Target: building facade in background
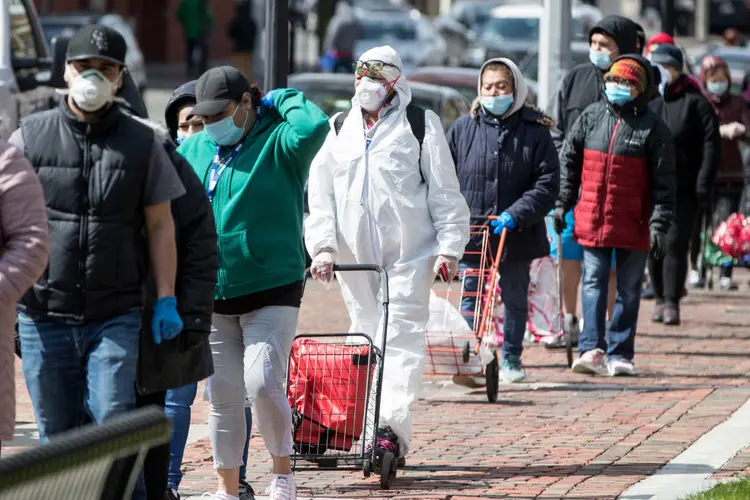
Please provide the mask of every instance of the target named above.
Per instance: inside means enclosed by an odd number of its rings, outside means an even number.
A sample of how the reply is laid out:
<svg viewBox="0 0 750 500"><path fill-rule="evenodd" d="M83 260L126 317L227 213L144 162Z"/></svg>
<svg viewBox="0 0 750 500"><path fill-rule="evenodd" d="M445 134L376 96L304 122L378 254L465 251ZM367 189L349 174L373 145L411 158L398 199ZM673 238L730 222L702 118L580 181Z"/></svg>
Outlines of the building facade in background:
<svg viewBox="0 0 750 500"><path fill-rule="evenodd" d="M51 14L60 15L69 12L90 11L116 13L120 15L132 24L146 61L152 63L182 63L185 59L186 48L181 26L175 17L180 0L34 0L35 6L40 15ZM227 28L234 14L235 4L234 0L207 0L214 14L214 26L210 43L210 59L225 59L231 55L231 44L227 34Z"/></svg>

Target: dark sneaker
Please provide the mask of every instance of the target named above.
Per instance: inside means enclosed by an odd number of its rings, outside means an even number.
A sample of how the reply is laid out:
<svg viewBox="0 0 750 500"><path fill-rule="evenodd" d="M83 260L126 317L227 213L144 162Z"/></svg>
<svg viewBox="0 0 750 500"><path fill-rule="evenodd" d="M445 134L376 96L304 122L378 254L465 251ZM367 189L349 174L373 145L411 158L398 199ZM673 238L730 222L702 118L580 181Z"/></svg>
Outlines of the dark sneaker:
<svg viewBox="0 0 750 500"><path fill-rule="evenodd" d="M655 303L651 319L655 323L660 323L664 321L664 311L665 307L664 303Z"/></svg>
<svg viewBox="0 0 750 500"><path fill-rule="evenodd" d="M665 306L663 312L663 323L666 325L673 325L675 326L680 324L680 317L679 308L675 306Z"/></svg>
<svg viewBox="0 0 750 500"><path fill-rule="evenodd" d="M244 479L239 479L239 500L255 500L255 493L253 489Z"/></svg>
<svg viewBox="0 0 750 500"><path fill-rule="evenodd" d="M398 442L398 436L394 433L390 427L378 428L375 450L375 470L379 470L382 457L386 452L390 452L396 457L400 457L400 448ZM367 455L370 451L371 447L368 443L365 452Z"/></svg>
<svg viewBox="0 0 750 500"><path fill-rule="evenodd" d="M168 488L164 496L164 500L180 500L180 496L177 490L169 488Z"/></svg>

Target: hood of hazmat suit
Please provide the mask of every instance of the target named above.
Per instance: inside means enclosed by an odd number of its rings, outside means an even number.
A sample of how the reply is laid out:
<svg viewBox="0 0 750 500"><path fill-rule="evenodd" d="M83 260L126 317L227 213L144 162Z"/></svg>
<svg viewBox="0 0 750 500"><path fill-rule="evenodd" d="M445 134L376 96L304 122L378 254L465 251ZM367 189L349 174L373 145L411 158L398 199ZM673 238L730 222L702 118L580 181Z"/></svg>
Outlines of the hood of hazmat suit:
<svg viewBox="0 0 750 500"><path fill-rule="evenodd" d="M370 49L359 60L388 62L381 74L395 90L395 95L379 112L379 121L367 131L357 96L352 99L352 106L337 136L333 129L312 164L309 182L310 213L305 226L306 245L312 257L326 249L335 252L337 264L378 264L389 273L390 304L380 426L390 426L398 437L401 455L406 453L411 432L410 404L418 398L424 357L424 329L429 317L429 295L435 276L433 268L437 256L443 254L461 259L469 237L469 210L460 190L453 161L440 120L433 111L425 111L425 135L421 150L406 116L406 109L412 98L400 57L390 46ZM352 321L351 331L370 335L378 346L383 338L382 314L379 278L365 273L339 273L337 277Z"/></svg>

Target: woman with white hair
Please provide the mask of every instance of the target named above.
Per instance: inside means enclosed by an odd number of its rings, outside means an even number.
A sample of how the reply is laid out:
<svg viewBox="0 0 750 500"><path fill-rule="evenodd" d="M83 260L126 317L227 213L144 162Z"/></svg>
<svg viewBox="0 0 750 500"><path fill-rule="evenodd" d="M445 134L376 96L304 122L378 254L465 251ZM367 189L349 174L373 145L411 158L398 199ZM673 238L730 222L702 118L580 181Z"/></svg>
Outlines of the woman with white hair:
<svg viewBox="0 0 750 500"><path fill-rule="evenodd" d="M391 47L385 46L366 51L356 63L355 94L351 111L334 117L332 130L312 164L309 182L310 215L306 222L305 235L308 251L313 256L312 273L315 278L325 282L332 280L333 264L378 264L388 272L390 292L390 311L378 434L375 453L376 471L385 452L401 459L408 452L412 426L411 405L418 397L425 352L424 331L429 315L429 295L437 271L442 269L450 281L455 276L469 236L469 210L459 188L454 166L441 123L436 114L413 106L400 57ZM364 332L380 343L379 277L362 273L344 273L337 276L352 321L351 332Z"/></svg>

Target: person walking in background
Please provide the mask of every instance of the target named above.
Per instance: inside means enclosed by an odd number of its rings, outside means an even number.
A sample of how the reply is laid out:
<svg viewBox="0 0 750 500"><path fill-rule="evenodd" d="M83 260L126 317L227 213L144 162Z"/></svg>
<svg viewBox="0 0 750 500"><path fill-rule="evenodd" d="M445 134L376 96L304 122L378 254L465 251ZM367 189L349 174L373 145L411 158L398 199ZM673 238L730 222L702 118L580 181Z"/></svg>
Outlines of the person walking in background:
<svg viewBox="0 0 750 500"><path fill-rule="evenodd" d="M559 190L559 159L549 132L553 121L539 111L524 104L528 91L523 75L514 62L504 58L486 61L481 69L477 89L478 96L474 102L471 115L459 118L448 132L448 142L458 175L461 192L466 199L474 218L498 215L498 219L491 222L495 232L490 240L490 253L495 256L503 228L508 231L499 270L504 310L502 357L500 363L502 379L510 383L521 382L525 377L521 357L528 313L528 295L531 261L549 255L549 245L546 238L544 218L556 201ZM464 276L464 295L460 310L469 324L473 326L477 297L478 277ZM478 235L468 245L469 253L462 263L463 268L478 268L483 239Z"/></svg>
<svg viewBox="0 0 750 500"><path fill-rule="evenodd" d="M245 394L251 399L258 428L273 461L273 479L267 491L271 500L296 500L296 487L291 467L292 441L292 412L284 391L288 360L296 329L305 273L305 256L302 242L303 196L311 161L325 140L329 127L327 116L298 91L291 89L274 90L263 96L234 67L221 66L210 70L199 78L196 88L196 104L191 113L204 121L206 129L185 139L178 149L203 181L217 222L218 240L221 249L210 340L215 370L210 380L209 432L219 481L213 500L238 500L239 475L246 433Z"/></svg>
<svg viewBox="0 0 750 500"><path fill-rule="evenodd" d="M666 44L658 46L650 55L652 60L666 69L671 75L665 93L667 108L667 122L674 142L676 173L675 220L667 234L664 259L649 257L648 266L656 301L652 317L652 321L672 325L680 325L680 310L679 305L683 292L688 269L688 256L690 243L701 206L705 205L710 195L719 159L720 149L719 125L717 117L709 101L703 96L702 92L682 70L684 63L682 50L673 45Z"/></svg>
<svg viewBox="0 0 750 500"><path fill-rule="evenodd" d="M354 61L354 52L356 43L364 37L364 28L354 14L350 0L340 0L336 5L336 10L327 27L323 46L325 51L321 62L324 71L336 73L338 72L347 73L351 72Z"/></svg>
<svg viewBox="0 0 750 500"><path fill-rule="evenodd" d="M721 140L721 155L714 185L713 212L713 227L717 227L720 222L725 221L732 213L739 211L744 184L744 169L739 145L739 141L750 142L750 110L747 103L743 97L734 95L730 92L731 81L729 67L724 60L716 56L709 55L704 58L701 64L700 79L710 95L718 111L719 129ZM721 268L720 289L725 291L738 289L732 277L733 271L731 266Z"/></svg>
<svg viewBox="0 0 750 500"><path fill-rule="evenodd" d="M236 5L235 16L230 25L228 31L228 35L233 42L234 65L243 75L249 82L253 82L253 62L257 39L257 35L258 31L256 22L252 15L252 5L250 0L238 0Z"/></svg>
<svg viewBox="0 0 750 500"><path fill-rule="evenodd" d="M310 214L305 223L305 242L313 261L311 267L313 277L323 282L332 281L334 264L376 264L387 270L390 299L387 345L385 352L381 402L375 451L375 470L379 470L384 453L392 453L401 465L410 449L413 419L412 405L419 398L425 354L424 330L429 318L429 296L438 269L444 268L449 282L457 275L459 261L469 240L469 210L460 190L454 166L441 122L434 112L411 106L412 96L400 56L391 46L382 46L366 51L356 63L353 106L347 114L339 114L333 120L333 128L312 165L309 186ZM379 346L382 341L383 330L380 326L380 278L373 273L339 273L337 277L352 324L349 331L365 333Z"/></svg>
<svg viewBox="0 0 750 500"><path fill-rule="evenodd" d="M649 98L655 90L654 76L648 61L637 55L628 55L617 58L605 76L605 99L588 107L572 127L561 152L561 190L556 210L560 215L575 206L575 238L584 248L582 304L584 323L578 346L580 355L573 365L574 372L598 374L608 372L611 376L636 374L633 362L641 286L649 250L659 254L663 252L667 230L673 221L675 175L671 136L666 124L649 106ZM610 325L606 327L607 281L612 255L614 253L617 278L617 299Z"/></svg>
<svg viewBox="0 0 750 500"><path fill-rule="evenodd" d="M213 14L207 0L181 0L177 10L177 19L182 25L186 43L186 72L189 77L196 77L204 73L208 69L209 47L209 41L213 23Z"/></svg>
<svg viewBox="0 0 750 500"><path fill-rule="evenodd" d="M728 28L723 32L721 41L723 45L730 47L740 47L744 45L744 37L737 29L733 28Z"/></svg>
<svg viewBox="0 0 750 500"><path fill-rule="evenodd" d="M15 427L15 346L14 337L16 314L15 305L44 272L48 256L48 224L43 190L38 176L21 151L4 141L0 141L0 233L3 242L0 257L0 398L0 442L13 439Z"/></svg>

